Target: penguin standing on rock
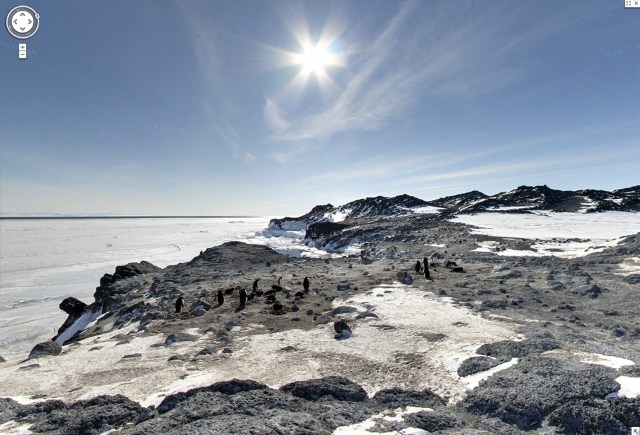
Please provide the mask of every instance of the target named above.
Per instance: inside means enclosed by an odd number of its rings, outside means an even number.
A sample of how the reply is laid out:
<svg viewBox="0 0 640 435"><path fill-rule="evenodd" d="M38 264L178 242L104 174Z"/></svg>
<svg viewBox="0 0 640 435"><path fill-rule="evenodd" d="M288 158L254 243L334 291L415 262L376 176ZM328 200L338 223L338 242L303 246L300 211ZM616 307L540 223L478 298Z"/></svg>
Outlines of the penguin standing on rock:
<svg viewBox="0 0 640 435"><path fill-rule="evenodd" d="M305 277L303 281L303 287L306 293L307 292L309 291L310 283L308 277Z"/></svg>
<svg viewBox="0 0 640 435"><path fill-rule="evenodd" d="M277 292L280 291L282 291L283 287L282 286L282 277L279 277L278 280L278 284L276 285L272 285L272 289Z"/></svg>
<svg viewBox="0 0 640 435"><path fill-rule="evenodd" d="M224 302L224 295L222 291L223 290L218 290L217 299L217 303L218 301L219 306L222 306Z"/></svg>
<svg viewBox="0 0 640 435"><path fill-rule="evenodd" d="M258 283L260 280L260 278L256 278L258 279L254 280L253 285L253 292L256 292L258 289Z"/></svg>
<svg viewBox="0 0 640 435"><path fill-rule="evenodd" d="M415 269L416 273L420 273L421 271L421 265L420 261L417 261L416 266L415 264Z"/></svg>
<svg viewBox="0 0 640 435"><path fill-rule="evenodd" d="M184 305L182 296L179 296L176 301L175 304L175 309L176 309L175 313L180 313Z"/></svg>
<svg viewBox="0 0 640 435"><path fill-rule="evenodd" d="M247 300L247 294L246 290L242 289L240 289L239 293L240 305L243 306L246 304Z"/></svg>

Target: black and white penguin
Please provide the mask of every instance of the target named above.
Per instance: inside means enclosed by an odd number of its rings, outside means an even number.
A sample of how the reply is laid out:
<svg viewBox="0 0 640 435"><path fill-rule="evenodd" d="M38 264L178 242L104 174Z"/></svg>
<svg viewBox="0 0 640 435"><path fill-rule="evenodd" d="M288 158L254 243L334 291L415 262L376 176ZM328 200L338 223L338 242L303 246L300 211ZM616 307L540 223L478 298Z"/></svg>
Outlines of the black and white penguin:
<svg viewBox="0 0 640 435"><path fill-rule="evenodd" d="M420 261L417 261L416 266L415 264L415 269L416 273L420 273L421 271L421 265Z"/></svg>
<svg viewBox="0 0 640 435"><path fill-rule="evenodd" d="M242 289L240 289L239 293L239 297L240 305L244 306L246 304L247 300L247 294L246 290Z"/></svg>
<svg viewBox="0 0 640 435"><path fill-rule="evenodd" d="M283 287L282 286L282 277L279 277L278 279L278 283L276 286L275 284L271 286L273 290L278 291L282 291Z"/></svg>
<svg viewBox="0 0 640 435"><path fill-rule="evenodd" d="M258 279L254 280L253 285L253 292L256 292L258 289L258 284L260 280L260 278L256 278Z"/></svg>
<svg viewBox="0 0 640 435"><path fill-rule="evenodd" d="M308 279L308 277L305 277L303 281L303 286L304 290L308 292L309 291L310 283Z"/></svg>
<svg viewBox="0 0 640 435"><path fill-rule="evenodd" d="M425 257L423 258L424 266L424 275L426 279L430 279L430 275L428 263L428 259Z"/></svg>
<svg viewBox="0 0 640 435"><path fill-rule="evenodd" d="M182 296L179 296L176 301L175 304L176 313L180 313L184 305Z"/></svg>
<svg viewBox="0 0 640 435"><path fill-rule="evenodd" d="M217 303L218 301L219 306L223 305L224 301L224 295L222 291L223 290L218 290L217 299Z"/></svg>

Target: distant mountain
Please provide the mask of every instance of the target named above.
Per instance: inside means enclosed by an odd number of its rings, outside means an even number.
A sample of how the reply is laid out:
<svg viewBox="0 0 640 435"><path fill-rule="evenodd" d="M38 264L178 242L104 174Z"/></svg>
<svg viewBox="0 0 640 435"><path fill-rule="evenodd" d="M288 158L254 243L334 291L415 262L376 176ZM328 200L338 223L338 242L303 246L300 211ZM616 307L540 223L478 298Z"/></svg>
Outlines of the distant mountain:
<svg viewBox="0 0 640 435"><path fill-rule="evenodd" d="M288 217L270 220L270 228L285 230L307 230L311 224L335 224L349 219L379 217L421 213L437 214L444 218L453 215L495 212L522 213L538 210L587 213L605 211L640 211L640 185L611 191L589 189L573 191L557 190L544 186L522 186L490 196L476 190L431 201L426 201L406 194L393 197L376 196L353 201L338 207L329 204L316 206L308 213L299 217ZM324 225L319 227L315 225L316 229L336 226Z"/></svg>
<svg viewBox="0 0 640 435"><path fill-rule="evenodd" d="M638 195L638 186L614 191L595 190L591 189L572 191L555 190L545 186L521 186L515 189L490 196L467 207L457 208L456 213L476 213L481 212L542 210L562 212L578 212L585 213L603 211L640 211L640 199Z"/></svg>

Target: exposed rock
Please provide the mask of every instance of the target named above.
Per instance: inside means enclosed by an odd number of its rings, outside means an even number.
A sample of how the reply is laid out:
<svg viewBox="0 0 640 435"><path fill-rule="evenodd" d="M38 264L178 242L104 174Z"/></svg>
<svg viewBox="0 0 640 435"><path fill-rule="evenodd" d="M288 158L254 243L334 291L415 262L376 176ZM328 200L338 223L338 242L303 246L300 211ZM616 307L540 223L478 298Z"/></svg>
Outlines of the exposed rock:
<svg viewBox="0 0 640 435"><path fill-rule="evenodd" d="M512 367L497 373L481 382L479 387L470 392L460 405L471 413L492 417L496 417L523 430L530 430L540 427L543 419L560 406L568 402L581 399L601 398L620 387L613 379L615 375L614 370L600 366L585 364L578 364L540 356L528 356Z"/></svg>
<svg viewBox="0 0 640 435"><path fill-rule="evenodd" d="M450 412L442 411L431 412L427 411L420 411L420 412L407 415L404 420L406 426L421 429L430 433L464 426L463 421L454 414Z"/></svg>
<svg viewBox="0 0 640 435"><path fill-rule="evenodd" d="M499 359L482 356L478 356L476 357L471 357L463 361L457 370L458 375L462 377L468 376L476 373L488 370L503 363L504 361Z"/></svg>
<svg viewBox="0 0 640 435"><path fill-rule="evenodd" d="M190 341L195 341L199 338L198 337L190 334L184 333L175 333L177 334L172 334L167 337L165 341L165 345L170 345L177 342Z"/></svg>
<svg viewBox="0 0 640 435"><path fill-rule="evenodd" d="M38 344L34 346L29 355L28 359L32 359L41 357L46 356L54 356L60 354L62 351L62 347L54 341L47 341Z"/></svg>
<svg viewBox="0 0 640 435"><path fill-rule="evenodd" d="M324 378L301 381L290 383L285 385L280 388L281 391L288 392L295 396L314 401L319 399L324 396L330 396L339 401L353 401L357 402L365 400L367 397L365 390L357 384L345 378L338 376L329 376Z"/></svg>
<svg viewBox="0 0 640 435"><path fill-rule="evenodd" d="M396 274L396 280L405 285L410 285L413 283L413 279L411 275L407 272L405 271L401 271Z"/></svg>
<svg viewBox="0 0 640 435"><path fill-rule="evenodd" d="M517 342L508 340L485 344L476 350L477 354L483 355L495 358L503 362L507 361L513 358L520 358L533 353L541 353L550 350L560 348L560 346L554 339L530 339Z"/></svg>
<svg viewBox="0 0 640 435"><path fill-rule="evenodd" d="M227 395L231 395L243 392L269 388L265 385L251 380L243 380L233 379L231 380L212 384L208 386L192 389L186 392L180 392L167 396L160 404L157 409L160 414L165 413L173 409L180 403L202 392L210 393L217 392Z"/></svg>
<svg viewBox="0 0 640 435"><path fill-rule="evenodd" d="M389 389L384 389L377 392L372 399L390 409L409 406L432 408L440 407L445 405L445 401L439 396L428 389L420 391L410 391L399 388L391 388Z"/></svg>

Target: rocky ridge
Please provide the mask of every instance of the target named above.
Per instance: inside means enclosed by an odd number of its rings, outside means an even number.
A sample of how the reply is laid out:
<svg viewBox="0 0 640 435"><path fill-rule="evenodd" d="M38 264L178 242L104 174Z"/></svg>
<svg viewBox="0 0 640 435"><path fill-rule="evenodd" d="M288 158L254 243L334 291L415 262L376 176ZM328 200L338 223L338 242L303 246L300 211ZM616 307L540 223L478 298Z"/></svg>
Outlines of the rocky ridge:
<svg viewBox="0 0 640 435"><path fill-rule="evenodd" d="M99 395L95 398L69 401L49 400L25 406L9 399L0 400L0 430L15 424L29 424L29 430L40 433L101 433L112 429L127 433L167 433L204 432L321 434L369 419L375 431L398 431L411 427L431 432L547 433L555 429L569 433L628 433L630 426L640 426L640 399L613 398L610 394L620 389L619 376L638 376L640 329L635 321L635 307L628 303L640 290L637 273L621 277L614 272L624 258L640 255L640 235L629 236L615 247L577 259L542 257L499 257L490 253L474 251L478 241L488 237L473 235L468 226L443 219L447 210L475 208L480 200L488 207L529 205L560 209L575 196L539 188L518 188L497 199L477 192L427 203L404 195L400 200L364 199L338 211L357 210L340 222L327 221L327 214L338 216L333 205L318 206L305 216L272 223L307 230L308 242L339 250L357 241L361 249L352 257L314 259L285 257L266 247L232 242L208 249L190 261L162 269L145 262L123 265L101 279L92 304L85 306L66 299L60 307L70 315L65 325L72 326L86 313L98 312L102 314L59 347L39 346L33 360L19 368L33 373L43 369L37 362L69 352L108 332L128 331L113 337L122 348L140 338L167 337L153 346L176 350L166 364L184 364L190 371L203 366L215 371L242 350L244 340L250 336L298 330L311 332L331 322L348 321L355 333L349 340L358 341L358 328L372 327L393 335L398 326L375 310L364 312L339 301L357 294L377 298L369 289L394 282L399 276L428 295L451 298L455 305L489 321L499 321L516 328L525 340L488 341L454 368L460 381L505 364L514 364L482 381L460 401L434 389L386 388L367 395L364 382L333 375L291 382L274 389L254 380L229 380L166 395L156 407L144 406L122 395ZM424 365L422 353L398 353L387 370L403 370L428 377L435 367ZM464 267L464 273L454 274L435 256L430 281L413 270L416 261L432 253L442 254ZM616 356L631 363L617 368L585 362L585 356L599 353ZM448 335L433 329L423 337L426 343L447 343ZM293 365L299 350L294 347L278 350L285 360ZM524 241L490 237L504 246L521 248ZM144 349L124 354L122 361L144 359ZM174 313L174 301L181 294L187 303L182 313ZM246 289L252 297L243 307L237 303L241 289ZM179 352L183 343L197 343L200 349L191 353ZM413 213L417 207L441 207L441 213ZM303 276L310 276L313 284L307 293L301 288ZM347 372L357 374L357 366L369 362L355 358ZM281 289L268 294L279 276L286 276ZM259 293L250 292L252 282L260 276ZM218 290L226 297L223 306L216 303ZM638 189L630 187L623 192L629 199ZM92 350L99 353L105 344L99 341ZM455 328L468 328L463 322Z"/></svg>

